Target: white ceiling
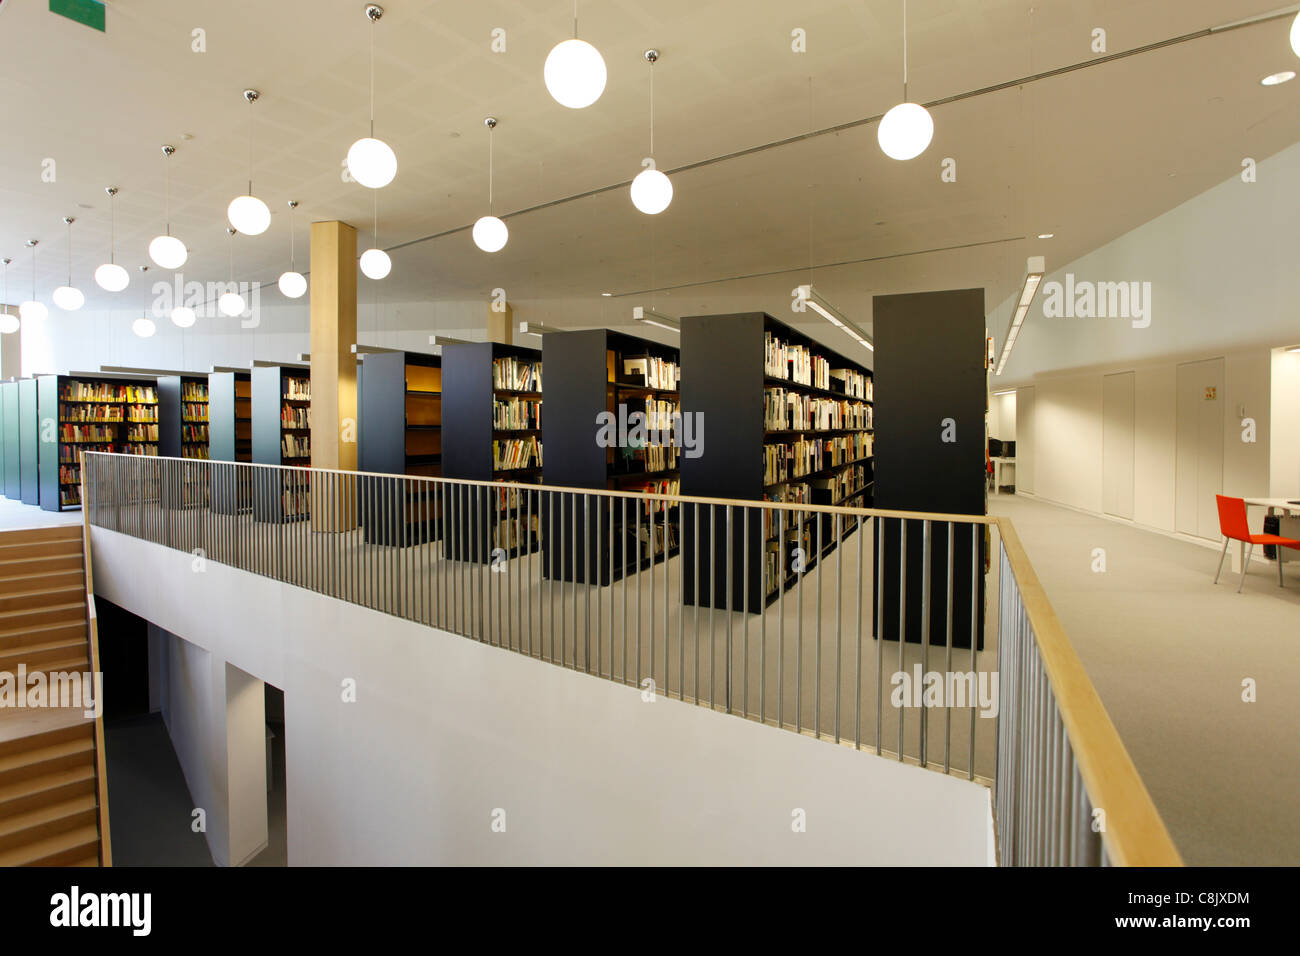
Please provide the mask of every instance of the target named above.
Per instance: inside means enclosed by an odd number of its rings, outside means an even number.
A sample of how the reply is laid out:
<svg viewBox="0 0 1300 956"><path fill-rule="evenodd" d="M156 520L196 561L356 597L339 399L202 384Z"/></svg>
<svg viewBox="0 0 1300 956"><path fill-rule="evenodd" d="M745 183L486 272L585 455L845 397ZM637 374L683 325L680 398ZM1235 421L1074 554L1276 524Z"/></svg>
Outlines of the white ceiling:
<svg viewBox="0 0 1300 956"><path fill-rule="evenodd" d="M1300 82L1265 90L1260 77L1296 65L1283 20L1215 35L935 107L936 140L920 160L898 164L879 153L872 123L708 164L708 160L880 115L901 97L901 0L656 0L582 0L579 31L606 56L610 84L593 108L572 112L551 101L540 76L548 48L572 32L569 0L391 1L376 30L377 128L399 155L398 179L379 193L380 244L395 250L393 274L381 284L362 279L362 301L397 302L475 298L504 287L521 316L555 324L592 324L654 297L664 311L682 314L738 307L782 310L812 262L817 287L850 315L869 317L871 294L984 285L990 307L1014 291L1030 254L1068 262L1237 173L1242 156L1265 158L1300 139ZM368 27L360 0L228 0L220 4L158 0L110 1L105 35L51 14L44 3L8 1L0 13L0 74L6 93L0 159L0 255L11 256L9 300L26 298L32 278L26 238L40 238L36 286L43 299L67 278L65 215L76 215L72 275L94 309L143 308L141 282L116 297L97 290L89 275L109 251L108 184L118 185L116 260L129 268L147 262L147 243L163 226L163 142L172 143L172 229L191 249L186 279L223 280L228 270L224 207L247 183L249 110L239 91L255 86L254 186L276 215L267 234L234 240L236 279L271 281L289 265L288 199L298 199L298 261L304 272L307 221L340 218L369 231L374 192L341 180L345 150L367 127ZM1103 26L1113 54L1276 10L1273 0L910 0L910 98L928 103L1094 59L1090 31ZM674 174L675 203L657 218L635 212L624 188L648 150L648 69L640 54L651 45L663 51L656 72L656 159ZM473 247L467 227L487 209L485 115L497 115L495 211L511 225L511 244L491 257ZM939 182L944 157L958 160L958 183ZM494 27L506 29L507 53L489 51ZM808 31L808 53L789 49L795 27ZM191 52L193 29L206 30L207 53ZM57 162L57 182L40 181L45 158Z"/></svg>

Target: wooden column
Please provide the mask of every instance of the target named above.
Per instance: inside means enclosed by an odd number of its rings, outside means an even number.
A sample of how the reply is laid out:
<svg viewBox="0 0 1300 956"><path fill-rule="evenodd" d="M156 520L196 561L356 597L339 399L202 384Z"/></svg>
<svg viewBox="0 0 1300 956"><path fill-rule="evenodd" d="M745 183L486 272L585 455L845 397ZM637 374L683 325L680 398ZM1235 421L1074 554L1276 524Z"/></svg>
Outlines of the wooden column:
<svg viewBox="0 0 1300 956"><path fill-rule="evenodd" d="M357 467L357 364L351 347L357 340L357 235L354 227L339 221L313 222L310 235L311 401L311 467L355 471ZM318 531L345 530L355 526L355 507L341 499L337 514L315 516L313 523Z"/></svg>
<svg viewBox="0 0 1300 956"><path fill-rule="evenodd" d="M506 302L499 311L494 302L489 302L487 322L487 341L503 344L512 344L514 328L513 315L513 308Z"/></svg>

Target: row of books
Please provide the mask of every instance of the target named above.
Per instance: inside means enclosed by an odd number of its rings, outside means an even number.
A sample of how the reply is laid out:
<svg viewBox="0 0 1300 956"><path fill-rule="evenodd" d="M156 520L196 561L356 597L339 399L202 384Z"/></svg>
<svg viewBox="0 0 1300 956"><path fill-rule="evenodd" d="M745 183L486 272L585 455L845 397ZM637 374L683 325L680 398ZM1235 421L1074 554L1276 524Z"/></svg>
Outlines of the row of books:
<svg viewBox="0 0 1300 956"><path fill-rule="evenodd" d="M198 402L207 403L209 399L208 394L208 390L206 384L195 382L182 382L182 402Z"/></svg>
<svg viewBox="0 0 1300 956"><path fill-rule="evenodd" d="M186 403L182 405L182 421L207 422L209 419L207 403Z"/></svg>
<svg viewBox="0 0 1300 956"><path fill-rule="evenodd" d="M526 438L499 440L493 441L493 468L498 471L542 467L542 444L534 435Z"/></svg>
<svg viewBox="0 0 1300 956"><path fill-rule="evenodd" d="M637 493L663 495L680 495L680 481L677 477L660 479L622 485L622 490ZM642 502L642 513L647 515L653 513L662 513L666 507L672 507L673 503L657 499L648 499ZM676 547L675 539L670 547Z"/></svg>
<svg viewBox="0 0 1300 956"><path fill-rule="evenodd" d="M155 457L159 454L156 442L149 444L141 444L128 442L119 446L117 450L122 454Z"/></svg>
<svg viewBox="0 0 1300 956"><path fill-rule="evenodd" d="M182 457L187 459L208 460L210 456L207 444L195 445L186 444L182 449Z"/></svg>
<svg viewBox="0 0 1300 956"><path fill-rule="evenodd" d="M493 547L505 549L508 553L521 547L528 548L535 542L540 540L540 516L534 512L525 522L525 516L521 514L514 514L497 522L494 531Z"/></svg>
<svg viewBox="0 0 1300 956"><path fill-rule="evenodd" d="M72 464L61 464L59 470L59 480L61 484L78 484L80 481L80 470L78 465Z"/></svg>
<svg viewBox="0 0 1300 956"><path fill-rule="evenodd" d="M858 433L829 438L801 439L791 442L764 445L764 485L770 485L805 476L830 468L849 463L871 456L873 441L869 433Z"/></svg>
<svg viewBox="0 0 1300 956"><path fill-rule="evenodd" d="M157 422L157 405L134 404L130 405L114 404L68 404L60 402L59 415L61 421L84 422Z"/></svg>
<svg viewBox="0 0 1300 956"><path fill-rule="evenodd" d="M158 442L159 429L156 424L131 424L127 430L127 441L137 443Z"/></svg>
<svg viewBox="0 0 1300 956"><path fill-rule="evenodd" d="M74 443L85 443L89 442L104 443L113 443L116 439L116 429L97 425L61 424L59 430L59 442Z"/></svg>
<svg viewBox="0 0 1300 956"><path fill-rule="evenodd" d="M873 429L873 407L864 402L816 397L778 387L764 389L764 427L768 430L816 430Z"/></svg>
<svg viewBox="0 0 1300 956"><path fill-rule="evenodd" d="M281 414L281 423L283 428L311 428L310 407L282 405Z"/></svg>
<svg viewBox="0 0 1300 956"><path fill-rule="evenodd" d="M110 433L108 437L97 440L91 439L84 440L60 438L59 460L62 465L79 465L82 452L92 451L97 452L157 456L156 444L117 444Z"/></svg>
<svg viewBox="0 0 1300 956"><path fill-rule="evenodd" d="M493 428L499 430L522 429L540 429L542 405L541 400L512 398L505 400L493 400Z"/></svg>
<svg viewBox="0 0 1300 956"><path fill-rule="evenodd" d="M623 376L626 381L641 383L650 388L666 390L677 390L680 377L680 369L677 363L651 356L636 358L628 358L624 360Z"/></svg>
<svg viewBox="0 0 1300 956"><path fill-rule="evenodd" d="M201 443L206 444L209 440L209 433L207 424L200 425L182 425L182 439L185 444L194 444Z"/></svg>
<svg viewBox="0 0 1300 956"><path fill-rule="evenodd" d="M873 397L873 380L861 372L847 368L831 369L830 374L832 390L841 391L847 396L872 401Z"/></svg>
<svg viewBox="0 0 1300 956"><path fill-rule="evenodd" d="M493 387L501 390L542 392L542 362L534 360L524 360L509 356L493 359Z"/></svg>
<svg viewBox="0 0 1300 956"><path fill-rule="evenodd" d="M284 392L282 396L285 400L300 401L310 400L310 379L291 377L285 377L283 386Z"/></svg>
<svg viewBox="0 0 1300 956"><path fill-rule="evenodd" d="M304 483L288 483L282 493L283 514L292 517L309 515L310 497L309 489Z"/></svg>
<svg viewBox="0 0 1300 956"><path fill-rule="evenodd" d="M783 342L770 332L765 332L764 343L765 374L770 377L790 380L803 385L826 389L830 389L830 363L826 358L815 354L806 346Z"/></svg>
<svg viewBox="0 0 1300 956"><path fill-rule="evenodd" d="M111 403L134 403L157 404L156 389L151 386L123 385L104 383L94 383L70 380L64 383L60 396L60 401Z"/></svg>
<svg viewBox="0 0 1300 956"><path fill-rule="evenodd" d="M285 434L281 438L282 457L286 459L300 458L305 459L310 457L310 441L308 435L294 434Z"/></svg>
<svg viewBox="0 0 1300 956"><path fill-rule="evenodd" d="M80 505L80 490L78 484L60 488L60 504L63 506L76 506Z"/></svg>

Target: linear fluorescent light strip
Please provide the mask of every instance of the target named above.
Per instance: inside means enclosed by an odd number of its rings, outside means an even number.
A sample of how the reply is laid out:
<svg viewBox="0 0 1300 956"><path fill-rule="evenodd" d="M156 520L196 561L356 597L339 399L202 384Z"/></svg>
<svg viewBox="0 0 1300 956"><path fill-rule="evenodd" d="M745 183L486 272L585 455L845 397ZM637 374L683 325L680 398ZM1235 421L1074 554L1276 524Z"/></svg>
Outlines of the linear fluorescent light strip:
<svg viewBox="0 0 1300 956"><path fill-rule="evenodd" d="M801 299L808 306L869 350L874 351L874 344L866 333L814 290L811 285L806 284L798 287Z"/></svg>
<svg viewBox="0 0 1300 956"><path fill-rule="evenodd" d="M633 308L633 316L634 320L674 332L680 332L680 321L664 314L638 306Z"/></svg>
<svg viewBox="0 0 1300 956"><path fill-rule="evenodd" d="M472 344L467 340L459 339L441 335L434 334L429 336L429 345L438 346L453 344Z"/></svg>
<svg viewBox="0 0 1300 956"><path fill-rule="evenodd" d="M550 333L556 333L562 331L561 329L534 322L521 321L519 324L519 332L522 334L529 334L539 336Z"/></svg>
<svg viewBox="0 0 1300 956"><path fill-rule="evenodd" d="M1023 288L1010 324L999 360L995 374L1001 375L1009 358L1022 325L1045 274L1045 259L1041 256L1028 258L1027 272Z"/></svg>

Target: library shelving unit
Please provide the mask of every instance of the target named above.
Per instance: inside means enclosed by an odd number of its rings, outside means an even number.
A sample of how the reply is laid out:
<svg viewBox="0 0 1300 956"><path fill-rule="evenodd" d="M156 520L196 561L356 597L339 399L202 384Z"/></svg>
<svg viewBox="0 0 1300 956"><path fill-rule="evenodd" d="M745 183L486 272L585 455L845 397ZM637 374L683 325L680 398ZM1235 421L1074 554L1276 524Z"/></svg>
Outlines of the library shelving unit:
<svg viewBox="0 0 1300 956"><path fill-rule="evenodd" d="M379 474L436 477L442 474L442 372L440 356L413 352L366 352L359 371L359 471ZM362 508L364 538L368 543L408 546L439 537L438 496L432 483L427 490L403 489L405 483L389 479L366 480L363 485Z"/></svg>
<svg viewBox="0 0 1300 956"><path fill-rule="evenodd" d="M158 402L156 379L145 377L126 377L85 374L39 376L35 381L37 396L36 419L57 426L48 436L54 440L40 442L48 454L39 455L40 505L46 510L57 511L80 506L81 452L99 451L157 457L159 450Z"/></svg>
<svg viewBox="0 0 1300 956"><path fill-rule="evenodd" d="M542 471L545 485L674 494L679 491L678 449L672 445L673 415L680 410L678 385L680 367L678 349L607 329L549 333L543 336L543 363L549 374L542 442L549 452ZM608 584L632 570L664 559L678 552L678 507L665 510L660 502L604 505L594 514L579 504L577 513L569 513L570 499L563 498L556 509L556 533L548 535L549 507L543 519L543 538L553 543L544 552L543 573L564 580Z"/></svg>
<svg viewBox="0 0 1300 956"><path fill-rule="evenodd" d="M37 505L41 503L41 484L38 466L39 437L38 416L38 384L36 378L24 378L17 381L18 409L19 480L19 497L23 504ZM58 498L56 493L51 499L57 503Z"/></svg>
<svg viewBox="0 0 1300 956"><path fill-rule="evenodd" d="M254 520L277 523L308 518L309 501L310 433L310 370L308 366L260 365L251 370L252 461L259 464L301 467L305 470L301 473L255 475L253 502Z"/></svg>
<svg viewBox="0 0 1300 956"><path fill-rule="evenodd" d="M3 480L3 494L8 498L21 501L21 480L20 471L21 449L19 437L19 409L18 382L14 380L0 383L0 432L3 436L5 453L2 476Z"/></svg>
<svg viewBox="0 0 1300 956"><path fill-rule="evenodd" d="M162 375L157 378L159 456L200 460L209 460L209 387L207 375ZM163 501L165 507L177 507L204 503L207 476L197 473L176 480L176 485L166 487Z"/></svg>
<svg viewBox="0 0 1300 956"><path fill-rule="evenodd" d="M874 424L872 372L765 313L689 317L682 320L681 353L684 372L681 394L683 413L706 427L697 457L682 449L681 486L683 495L763 501L867 507L872 504ZM684 508L681 530L686 602L758 613L798 579L790 570L798 548L807 572L836 545L834 518L787 512L777 525L771 511L749 513L749 529L733 510L730 602L726 593L727 545L725 505L700 508L697 528L694 508ZM842 528L841 539L855 528L851 524ZM694 592L697 573L700 592L698 603Z"/></svg>
<svg viewBox="0 0 1300 956"><path fill-rule="evenodd" d="M542 356L538 350L500 343L484 342L445 345L442 356L442 475L448 478L525 483L538 483L542 473L542 444L539 426L542 395ZM539 546L538 496L529 500L516 489L494 491L456 490L457 500L449 507L447 540L448 552L453 558L487 562L498 547L509 555L529 553ZM368 368L362 377L371 378Z"/></svg>
<svg viewBox="0 0 1300 956"><path fill-rule="evenodd" d="M251 375L247 371L215 370L208 375L209 458L218 462L252 462L252 432ZM218 466L212 469L211 510L225 514L234 514L251 506L251 476L243 469L237 476ZM244 485L241 494L238 484Z"/></svg>

